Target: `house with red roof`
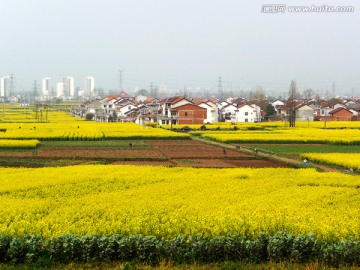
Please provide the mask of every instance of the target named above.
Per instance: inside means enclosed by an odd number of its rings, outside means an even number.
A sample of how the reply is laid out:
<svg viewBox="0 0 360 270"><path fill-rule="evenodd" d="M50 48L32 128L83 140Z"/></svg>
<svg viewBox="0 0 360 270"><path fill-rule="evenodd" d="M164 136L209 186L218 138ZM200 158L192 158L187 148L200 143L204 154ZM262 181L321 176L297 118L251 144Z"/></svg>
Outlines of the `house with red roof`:
<svg viewBox="0 0 360 270"><path fill-rule="evenodd" d="M326 120L329 121L351 121L353 116L353 113L349 110L345 108L341 107L339 107L329 112L329 118L328 116Z"/></svg>
<svg viewBox="0 0 360 270"><path fill-rule="evenodd" d="M194 102L194 100L193 98L192 100L194 103L196 105L206 109L207 111L207 116L205 120L203 121L206 123L210 123L219 122L219 115L218 108L215 102L212 101L207 99L198 99Z"/></svg>
<svg viewBox="0 0 360 270"><path fill-rule="evenodd" d="M171 109L172 117L176 119L176 124L180 125L195 124L203 124L207 117L207 109L201 107L194 104L187 104Z"/></svg>
<svg viewBox="0 0 360 270"><path fill-rule="evenodd" d="M207 113L206 115L207 110L206 109L196 105L193 102L186 98L181 96L178 96L170 98L165 98L160 101L160 109L159 124L176 124L180 125L193 124L203 124L206 119Z"/></svg>

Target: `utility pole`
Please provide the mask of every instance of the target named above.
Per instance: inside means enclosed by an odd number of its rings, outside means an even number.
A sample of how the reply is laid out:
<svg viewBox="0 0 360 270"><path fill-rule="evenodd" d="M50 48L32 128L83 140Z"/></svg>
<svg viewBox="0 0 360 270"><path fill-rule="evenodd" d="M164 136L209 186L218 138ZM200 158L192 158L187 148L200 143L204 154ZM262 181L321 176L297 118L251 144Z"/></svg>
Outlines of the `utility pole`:
<svg viewBox="0 0 360 270"><path fill-rule="evenodd" d="M332 97L335 98L335 81L333 81L332 88Z"/></svg>
<svg viewBox="0 0 360 270"><path fill-rule="evenodd" d="M66 93L66 85L67 81L66 78L63 78L63 82L62 86L63 90L63 97L65 101L66 94L65 91Z"/></svg>
<svg viewBox="0 0 360 270"><path fill-rule="evenodd" d="M15 94L13 93L14 91L14 85L13 74L10 74L10 83L9 96L11 97Z"/></svg>
<svg viewBox="0 0 360 270"><path fill-rule="evenodd" d="M2 118L4 122L5 119L5 100L3 101L2 112Z"/></svg>
<svg viewBox="0 0 360 270"><path fill-rule="evenodd" d="M296 115L295 106L295 102L297 91L296 83L295 81L291 81L291 84L289 90L289 97L287 103L289 118L289 126L291 127L295 127Z"/></svg>
<svg viewBox="0 0 360 270"><path fill-rule="evenodd" d="M36 89L38 89L38 85L36 79L33 84L33 88L34 102L35 103L37 95L38 90Z"/></svg>
<svg viewBox="0 0 360 270"><path fill-rule="evenodd" d="M150 85L150 95L151 97L155 97L153 91L153 82L151 82Z"/></svg>
<svg viewBox="0 0 360 270"><path fill-rule="evenodd" d="M11 107L13 104L12 100L13 102L14 89L14 83L13 74L10 74L10 80L9 84L10 82L9 93L9 101Z"/></svg>

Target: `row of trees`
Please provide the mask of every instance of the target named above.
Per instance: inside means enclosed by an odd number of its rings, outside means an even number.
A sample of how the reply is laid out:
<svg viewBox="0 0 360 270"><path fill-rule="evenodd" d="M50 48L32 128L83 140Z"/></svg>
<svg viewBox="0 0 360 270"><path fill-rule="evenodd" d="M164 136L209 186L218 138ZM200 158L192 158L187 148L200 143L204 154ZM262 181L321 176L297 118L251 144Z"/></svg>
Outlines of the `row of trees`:
<svg viewBox="0 0 360 270"><path fill-rule="evenodd" d="M309 100L314 98L320 100L319 96L315 94L315 91L311 89L304 90L302 96L299 92L295 81L293 80L290 85L288 93L288 97L286 101L287 112L289 124L290 127L295 127L296 117L296 113L295 109L296 105L296 101L302 99ZM259 85L255 90L251 91L250 95L250 99L254 101L262 110L266 112L266 117L270 118L275 116L276 114L275 108L270 104L269 105L268 99L266 95L266 91Z"/></svg>

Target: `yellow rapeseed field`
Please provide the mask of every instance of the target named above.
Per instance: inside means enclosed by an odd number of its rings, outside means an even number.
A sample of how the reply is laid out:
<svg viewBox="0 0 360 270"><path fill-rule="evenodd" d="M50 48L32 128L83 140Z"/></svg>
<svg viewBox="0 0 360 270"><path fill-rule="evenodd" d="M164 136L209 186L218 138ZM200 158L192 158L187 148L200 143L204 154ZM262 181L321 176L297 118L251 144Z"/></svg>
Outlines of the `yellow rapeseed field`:
<svg viewBox="0 0 360 270"><path fill-rule="evenodd" d="M304 154L300 154L302 158L306 158L312 161L322 163L324 164L335 165L351 169L360 170L360 154L354 153L308 153Z"/></svg>
<svg viewBox="0 0 360 270"><path fill-rule="evenodd" d="M272 233L283 231L296 234L313 232L321 239L337 239L353 237L359 240L360 216L360 194L358 177L334 173L321 173L311 169L215 169L173 168L146 166L85 165L68 167L28 169L24 168L0 168L0 233L8 233L12 235L21 235L25 233L35 233L49 237L72 233L83 235L95 234L108 235L119 233L153 235L171 238L177 235L188 235L199 234L209 236L215 236L235 232L254 238L262 231Z"/></svg>
<svg viewBox="0 0 360 270"><path fill-rule="evenodd" d="M157 128L145 127L146 128L134 123L106 123L87 121L76 122L72 121L62 121L64 122L52 123L5 123L1 124L1 128L6 130L6 132L0 132L0 139L28 139L51 140L91 140L114 139L161 139L182 138L186 139L189 138L189 134L177 133Z"/></svg>
<svg viewBox="0 0 360 270"><path fill-rule="evenodd" d="M0 148L36 148L36 146L40 144L40 141L36 140L0 140Z"/></svg>
<svg viewBox="0 0 360 270"><path fill-rule="evenodd" d="M236 128L241 129L255 128L253 129L268 128L289 128L289 122L277 121L273 122L237 122L233 123L229 122L217 122L208 124L204 124L207 131L208 130L227 130ZM296 121L296 128L301 128L308 129L306 128L327 129L360 129L360 121L327 121L326 123L323 121ZM180 129L185 125L161 125L162 128L167 129L173 128L174 129ZM188 124L189 127L194 130L200 130L203 125L197 124Z"/></svg>
<svg viewBox="0 0 360 270"><path fill-rule="evenodd" d="M202 137L226 143L317 143L340 144L360 144L360 129L330 129L308 128L283 128L281 129L270 129L258 131L240 130L240 131L212 133L201 133Z"/></svg>

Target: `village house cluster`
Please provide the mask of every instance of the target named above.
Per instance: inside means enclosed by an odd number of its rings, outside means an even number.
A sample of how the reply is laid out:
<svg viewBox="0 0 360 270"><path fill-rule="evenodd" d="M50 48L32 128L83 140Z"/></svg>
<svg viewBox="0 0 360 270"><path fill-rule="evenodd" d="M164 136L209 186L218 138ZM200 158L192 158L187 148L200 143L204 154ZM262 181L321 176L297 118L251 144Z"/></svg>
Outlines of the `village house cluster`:
<svg viewBox="0 0 360 270"><path fill-rule="evenodd" d="M230 122L234 123L241 122L282 121L286 120L288 116L289 105L287 101L277 100L272 101L270 100L262 101L260 105L259 100L248 100L244 98L229 98L222 101L214 97L208 98L187 98L183 96L178 96L163 98L156 98L139 95L135 97L130 96L123 90L117 95L106 96L105 98L85 102L79 107L72 109L72 113L80 117L99 122L134 122L143 125L150 123L158 125L176 125L203 124L219 122ZM359 119L360 105L356 100L340 100L324 100L320 101L314 100L302 100L296 101L291 107L295 112L297 121L355 121Z"/></svg>

